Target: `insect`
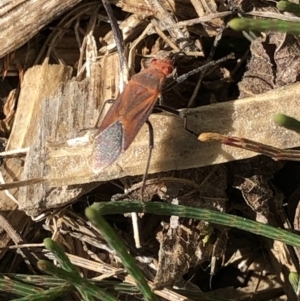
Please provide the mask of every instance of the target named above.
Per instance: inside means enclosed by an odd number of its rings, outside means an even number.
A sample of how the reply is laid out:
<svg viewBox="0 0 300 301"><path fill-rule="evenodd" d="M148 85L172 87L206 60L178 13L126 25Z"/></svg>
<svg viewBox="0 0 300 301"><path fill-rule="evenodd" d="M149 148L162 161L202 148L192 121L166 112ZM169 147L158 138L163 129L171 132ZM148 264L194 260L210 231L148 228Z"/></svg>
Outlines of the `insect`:
<svg viewBox="0 0 300 301"><path fill-rule="evenodd" d="M173 70L173 64L171 59L166 58L160 59L153 59L149 68L142 71L134 75L125 87L124 91L119 95L112 105L101 123L97 125L98 129L95 138L95 142L92 157L92 168L94 173L99 173L116 161L119 156L126 151L137 135L142 126L147 120L152 111L164 83L167 75L171 74Z"/></svg>

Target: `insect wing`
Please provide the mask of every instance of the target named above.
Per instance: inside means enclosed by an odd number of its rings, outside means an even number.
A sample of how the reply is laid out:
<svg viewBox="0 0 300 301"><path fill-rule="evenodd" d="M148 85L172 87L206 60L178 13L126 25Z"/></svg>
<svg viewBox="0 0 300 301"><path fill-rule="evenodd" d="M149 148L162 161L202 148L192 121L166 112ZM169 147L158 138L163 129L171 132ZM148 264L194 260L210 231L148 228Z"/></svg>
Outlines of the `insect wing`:
<svg viewBox="0 0 300 301"><path fill-rule="evenodd" d="M92 168L93 172L98 173L102 171L107 167L113 163L120 155L122 151L123 137L123 126L119 120L110 126L105 129L95 138L94 147L92 155Z"/></svg>
<svg viewBox="0 0 300 301"><path fill-rule="evenodd" d="M129 92L129 96L131 100L128 102L128 109L126 114L122 115L121 120L123 127L124 135L123 148L123 152L128 148L151 113L154 106L159 93L159 91L155 90L149 90L142 86L135 84L135 89L130 91ZM131 101L133 99L138 99L139 102Z"/></svg>

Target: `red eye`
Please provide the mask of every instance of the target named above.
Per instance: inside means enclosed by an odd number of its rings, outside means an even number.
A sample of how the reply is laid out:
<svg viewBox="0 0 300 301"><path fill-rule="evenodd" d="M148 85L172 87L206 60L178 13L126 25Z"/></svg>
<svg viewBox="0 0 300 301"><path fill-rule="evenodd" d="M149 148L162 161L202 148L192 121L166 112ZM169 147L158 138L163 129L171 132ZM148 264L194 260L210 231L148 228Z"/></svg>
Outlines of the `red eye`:
<svg viewBox="0 0 300 301"><path fill-rule="evenodd" d="M160 69L163 74L168 75L171 73L172 73L173 68L169 66L164 66L160 68Z"/></svg>

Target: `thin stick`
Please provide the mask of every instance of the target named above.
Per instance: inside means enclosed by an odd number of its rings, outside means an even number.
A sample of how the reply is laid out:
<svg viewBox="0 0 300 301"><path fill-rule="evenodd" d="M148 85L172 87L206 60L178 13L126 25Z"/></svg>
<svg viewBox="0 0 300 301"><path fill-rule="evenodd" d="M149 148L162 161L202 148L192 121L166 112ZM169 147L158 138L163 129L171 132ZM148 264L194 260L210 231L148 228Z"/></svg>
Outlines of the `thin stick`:
<svg viewBox="0 0 300 301"><path fill-rule="evenodd" d="M217 133L202 133L198 138L201 142L212 141L219 141L223 144L232 146L262 154L266 156L270 157L277 161L278 160L283 160L300 161L300 151L294 150L286 150L274 147L260 143L247 139L238 137L222 135Z"/></svg>
<svg viewBox="0 0 300 301"><path fill-rule="evenodd" d="M6 232L11 239L12 239L15 244L16 245L24 242L23 238L20 236L14 228L3 215L0 214L0 222L1 226ZM27 249L22 250L19 248L18 247L18 252L23 258L29 269L33 272L34 272L34 270L30 261L28 260L31 259L33 263L34 261L34 259Z"/></svg>
<svg viewBox="0 0 300 301"><path fill-rule="evenodd" d="M144 30L134 42L132 43L129 51L128 66L130 70L134 70L134 59L136 54L135 53L136 48L140 42L142 40L147 36L149 31L153 28L153 26L150 22Z"/></svg>
<svg viewBox="0 0 300 301"><path fill-rule="evenodd" d="M47 182L47 178L40 177L38 178L34 178L26 180L21 181L17 181L9 183L4 183L0 184L0 191L2 190L6 190L14 188L24 187L25 186L37 184Z"/></svg>
<svg viewBox="0 0 300 301"><path fill-rule="evenodd" d="M177 52L180 52L180 50L178 46L174 43L172 42L170 38L169 39L165 33L164 35L164 32L159 28L160 27L155 24L157 24L156 20L153 20L151 21L157 34L174 50Z"/></svg>
<svg viewBox="0 0 300 301"><path fill-rule="evenodd" d="M140 237L138 223L138 216L136 212L132 212L131 214L131 218L133 230L135 245L135 246L137 249L141 248Z"/></svg>
<svg viewBox="0 0 300 301"><path fill-rule="evenodd" d="M9 156L18 155L22 156L28 152L30 148L28 147L24 148L22 148L11 150L6 151L2 152L0 152L0 156L3 157Z"/></svg>

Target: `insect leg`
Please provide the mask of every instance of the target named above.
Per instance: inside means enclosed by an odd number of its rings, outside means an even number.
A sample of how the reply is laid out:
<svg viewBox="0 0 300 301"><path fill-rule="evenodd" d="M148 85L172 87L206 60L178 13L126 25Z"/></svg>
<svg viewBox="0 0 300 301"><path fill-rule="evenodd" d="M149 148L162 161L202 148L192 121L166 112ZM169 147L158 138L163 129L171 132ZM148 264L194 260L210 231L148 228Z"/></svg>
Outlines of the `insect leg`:
<svg viewBox="0 0 300 301"><path fill-rule="evenodd" d="M150 164L152 153L152 152L154 145L154 134L153 127L150 121L148 119L146 122L147 126L148 124L149 134L149 150L147 162L146 169L143 178L142 183L142 187L141 191L142 199L143 201L145 186L148 174Z"/></svg>
<svg viewBox="0 0 300 301"><path fill-rule="evenodd" d="M104 102L100 111L96 122L95 127L96 128L98 124L102 114L106 105L108 104L112 104L115 100L116 99L109 99L105 101Z"/></svg>
<svg viewBox="0 0 300 301"><path fill-rule="evenodd" d="M126 71L126 81L127 79L128 72L127 69L127 60L125 54L125 49L124 45L123 36L113 12L112 8L109 1L107 0L102 0L103 5L107 13L109 19L116 45L118 53L120 60L120 65L122 72Z"/></svg>
<svg viewBox="0 0 300 301"><path fill-rule="evenodd" d="M192 130L188 128L187 121L188 121L187 117L188 115L188 111L184 110L183 111L179 111L169 107L160 105L156 105L155 108L156 109L167 112L176 116L182 119L183 119L184 123L184 129L190 133L198 137L199 135Z"/></svg>

